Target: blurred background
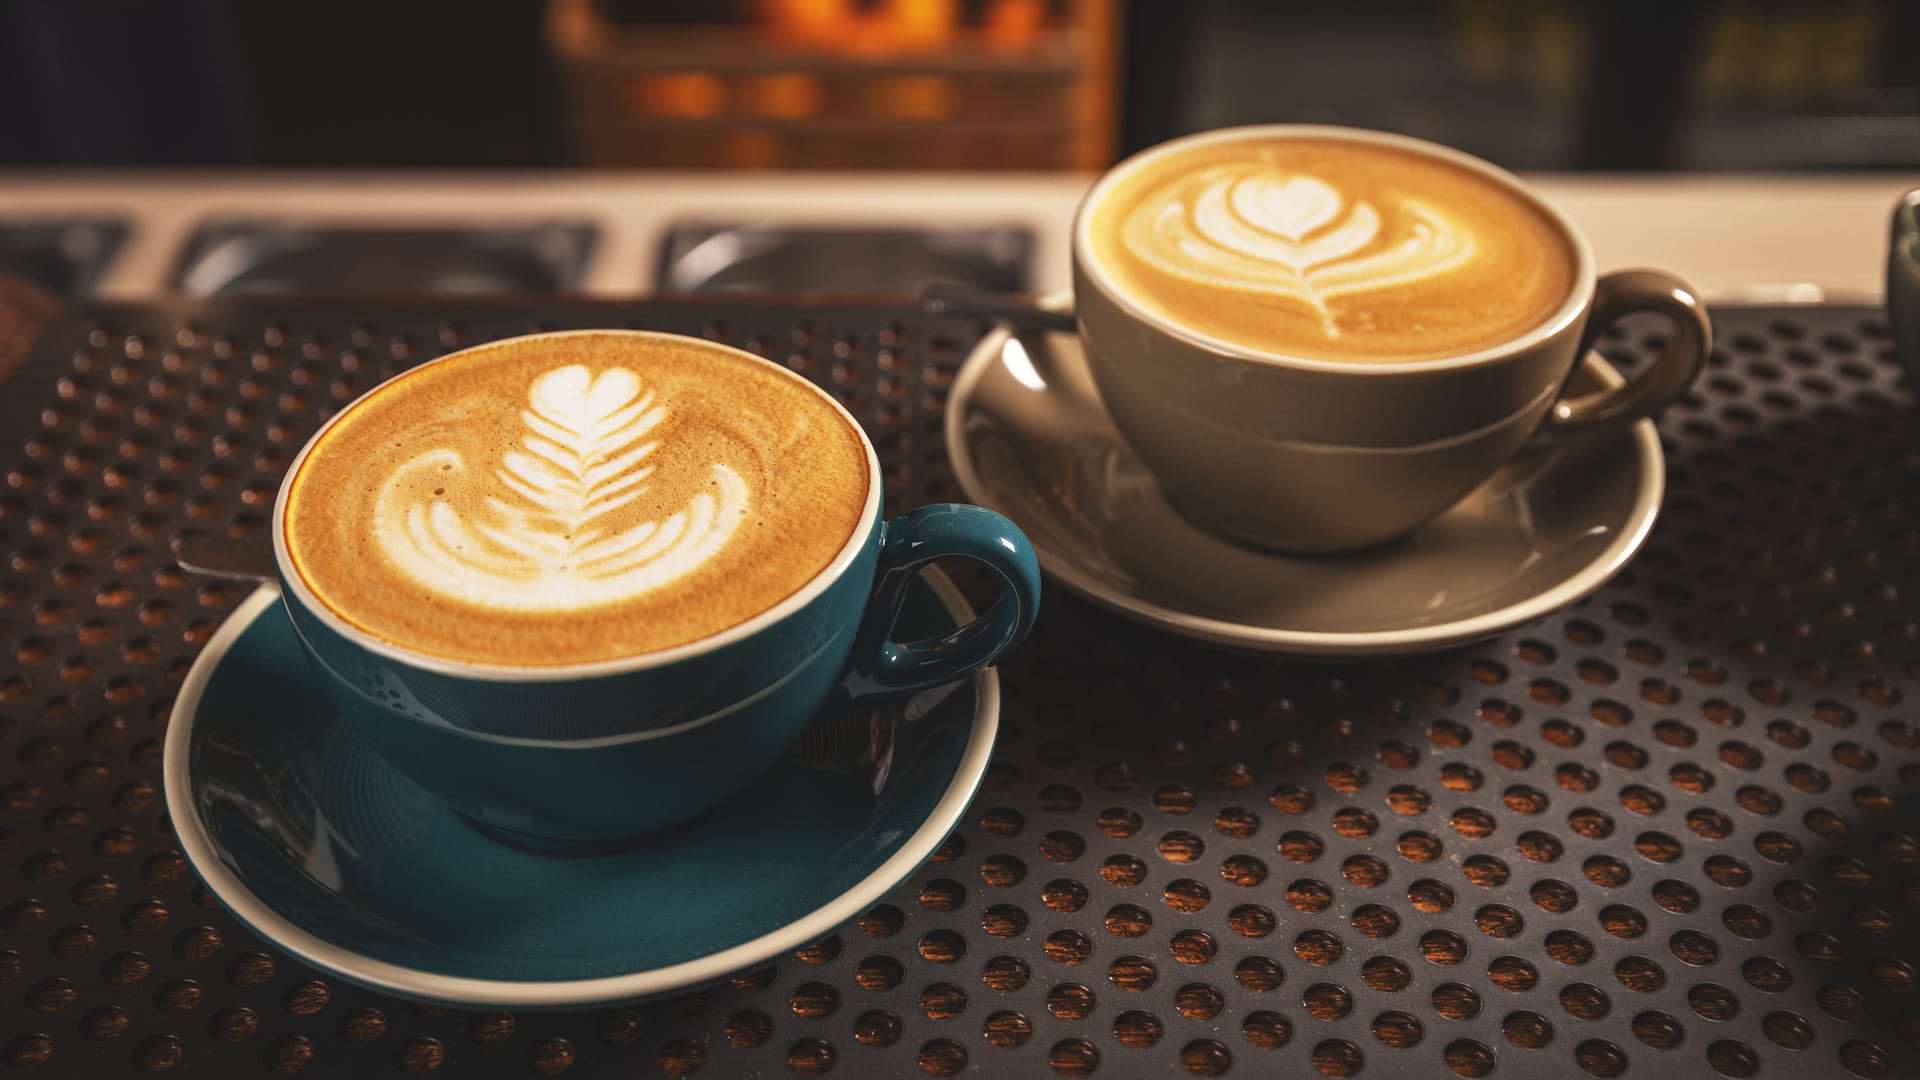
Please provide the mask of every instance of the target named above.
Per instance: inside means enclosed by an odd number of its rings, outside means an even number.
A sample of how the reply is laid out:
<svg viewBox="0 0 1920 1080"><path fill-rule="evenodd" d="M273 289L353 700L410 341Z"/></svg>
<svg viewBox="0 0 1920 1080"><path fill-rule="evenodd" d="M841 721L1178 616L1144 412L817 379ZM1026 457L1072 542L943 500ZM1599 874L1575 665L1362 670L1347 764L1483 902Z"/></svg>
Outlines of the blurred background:
<svg viewBox="0 0 1920 1080"><path fill-rule="evenodd" d="M1207 0L0 0L0 268L61 296L330 292L392 293L909 292L938 279L998 290L1051 290L1065 283L1067 222L1089 177L1130 151L1191 131L1252 122L1324 122L1398 131L1450 144L1529 175L1581 221L1603 259L1673 266L1715 293L1801 298L1872 291L1888 207L1920 168L1920 0L1371 0L1365 3Z"/></svg>
<svg viewBox="0 0 1920 1080"><path fill-rule="evenodd" d="M0 163L17 165L200 166L960 169L1098 169L1122 153L1187 131L1254 121L1318 121L1388 129L1437 139L1518 169L1647 170L1873 169L1920 165L1920 5L1910 0L1378 0L1362 4L1226 0L298 0L0 0Z"/></svg>

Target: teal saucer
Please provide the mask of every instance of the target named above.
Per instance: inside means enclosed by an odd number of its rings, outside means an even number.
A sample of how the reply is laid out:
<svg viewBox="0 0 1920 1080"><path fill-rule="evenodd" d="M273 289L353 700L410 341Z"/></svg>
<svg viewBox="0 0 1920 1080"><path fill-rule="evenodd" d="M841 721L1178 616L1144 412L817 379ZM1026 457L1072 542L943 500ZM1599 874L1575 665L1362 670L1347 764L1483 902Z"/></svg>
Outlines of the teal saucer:
<svg viewBox="0 0 1920 1080"><path fill-rule="evenodd" d="M233 915L278 948L349 981L408 997L461 1006L577 1008L651 997L707 984L806 946L854 919L926 861L960 820L985 771L998 722L998 683L994 671L892 706L895 736L885 767L814 764L790 754L742 798L678 830L609 854L567 855L525 850L486 833L403 778L332 714L311 675L276 590L265 586L238 608L197 659L175 703L164 756L168 807L183 850L212 891ZM949 631L973 617L956 589L935 571L914 587L896 636L915 639Z"/></svg>

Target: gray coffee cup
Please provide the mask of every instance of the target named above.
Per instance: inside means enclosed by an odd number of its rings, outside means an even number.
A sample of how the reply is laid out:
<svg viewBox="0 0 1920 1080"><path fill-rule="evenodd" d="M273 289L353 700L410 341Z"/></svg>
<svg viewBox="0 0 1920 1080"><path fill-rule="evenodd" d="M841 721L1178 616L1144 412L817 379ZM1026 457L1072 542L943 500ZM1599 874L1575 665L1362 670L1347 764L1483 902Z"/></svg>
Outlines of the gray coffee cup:
<svg viewBox="0 0 1920 1080"><path fill-rule="evenodd" d="M1096 384L1116 425L1182 513L1201 526L1244 543L1290 552L1327 553L1368 547L1402 536L1455 503L1533 441L1565 439L1613 429L1656 414L1691 385L1711 348L1709 318L1692 288L1671 274L1646 268L1596 275L1591 247L1570 219L1513 175L1477 158L1421 140L1355 129L1306 125L1269 125L1209 132L1164 143L1122 162L1093 185L1076 216L1072 247L1076 315ZM1096 259L1090 231L1091 209L1134 169L1211 141L1303 138L1370 142L1437 158L1477 172L1539 209L1563 231L1574 257L1573 284L1560 308L1533 330L1466 355L1403 362L1314 360L1238 347L1200 336L1153 312L1123 291ZM1607 326L1636 311L1660 314L1672 325L1662 355L1617 387L1570 399L1563 392L1577 363Z"/></svg>

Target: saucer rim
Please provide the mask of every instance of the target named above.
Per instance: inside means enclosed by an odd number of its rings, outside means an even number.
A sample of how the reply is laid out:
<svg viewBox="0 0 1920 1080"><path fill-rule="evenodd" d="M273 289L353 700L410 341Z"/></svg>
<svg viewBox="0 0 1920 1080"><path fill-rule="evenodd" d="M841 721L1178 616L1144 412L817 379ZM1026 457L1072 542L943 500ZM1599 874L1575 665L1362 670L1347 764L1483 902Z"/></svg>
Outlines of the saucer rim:
<svg viewBox="0 0 1920 1080"><path fill-rule="evenodd" d="M1515 603L1465 619L1400 629L1343 632L1299 630L1216 618L1186 612L1113 589L1103 579L1064 561L1043 541L1032 544L1043 571L1065 588L1098 606L1168 632L1221 645L1304 658L1346 658L1413 655L1441 651L1484 640L1590 597L1621 571L1646 542L1657 522L1665 491L1665 462L1657 430L1651 418L1633 422L1619 440L1636 446L1639 480L1626 527L1592 560L1551 587ZM1004 322L990 330L968 354L952 384L943 426L946 453L959 488L968 499L1019 523L1019 517L989 497L976 469L965 429L978 381L1003 356L1006 343L1021 334ZM1611 365L1591 353L1581 361L1609 384L1623 379ZM1040 306L1064 310L1072 301L1063 291L1040 297ZM1076 338L1076 333L1049 331L1037 336Z"/></svg>
<svg viewBox="0 0 1920 1080"><path fill-rule="evenodd" d="M464 1007L493 1006L523 1009L565 1009L636 1001L707 984L804 947L852 921L923 866L963 819L986 774L999 726L1001 708L998 672L990 666L972 674L976 703L965 746L945 792L919 825L888 858L861 880L825 904L762 935L708 955L666 966L614 975L568 980L517 980L441 975L380 959L324 939L292 923L251 890L227 864L192 800L188 749L202 697L234 643L282 598L278 586L263 584L232 611L194 661L172 706L163 758L163 783L167 810L184 855L222 906L263 941L299 960L359 985L415 999ZM935 566L920 576L960 625L975 617L970 605L949 578Z"/></svg>

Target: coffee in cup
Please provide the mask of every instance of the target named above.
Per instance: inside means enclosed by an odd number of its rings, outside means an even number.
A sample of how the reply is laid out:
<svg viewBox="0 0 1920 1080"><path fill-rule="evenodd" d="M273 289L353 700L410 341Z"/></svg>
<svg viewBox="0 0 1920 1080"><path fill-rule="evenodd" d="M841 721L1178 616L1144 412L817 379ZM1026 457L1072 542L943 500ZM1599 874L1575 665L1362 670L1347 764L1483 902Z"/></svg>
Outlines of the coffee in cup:
<svg viewBox="0 0 1920 1080"><path fill-rule="evenodd" d="M1392 145L1328 138L1212 141L1155 159L1123 176L1091 210L1087 227L1093 256L1122 292L1163 320L1241 349L1326 360L1389 363L1458 355L1504 342L1539 325L1561 305L1572 287L1577 258L1562 230L1536 204L1475 170Z"/></svg>
<svg viewBox="0 0 1920 1080"><path fill-rule="evenodd" d="M1585 239L1565 216L1511 174L1452 149L1385 133L1306 125L1273 125L1215 131L1174 140L1125 160L1097 181L1081 203L1073 234L1075 309L1095 383L1117 426L1181 512L1204 527L1256 546L1303 553L1346 551L1394 539L1444 511L1537 437L1564 439L1648 417L1686 390L1707 356L1710 334L1705 313L1687 285L1657 270L1596 275ZM1561 398L1575 364L1606 325L1637 310L1664 314L1674 326L1662 358L1621 385L1575 401Z"/></svg>
<svg viewBox="0 0 1920 1080"><path fill-rule="evenodd" d="M964 678L1018 643L1032 623L1039 595L1039 569L1025 537L1009 521L980 507L936 504L882 522L879 461L869 440L839 402L795 373L744 352L697 339L631 330L539 334L480 346L433 361L376 387L325 424L295 459L275 505L273 539L283 598L311 665L334 707L385 758L423 788L493 831L537 846L588 846L666 829L746 790L822 712L859 717L867 699L914 692ZM976 561L1000 584L1000 598L972 622L924 642L891 639L909 581L921 567L946 556Z"/></svg>
<svg viewBox="0 0 1920 1080"><path fill-rule="evenodd" d="M768 362L692 339L651 339L643 351L621 336L588 334L503 341L453 364L432 365L372 395L325 431L290 480L285 518L292 568L325 609L360 630L405 649L457 661L524 666L580 664L645 654L704 638L771 608L820 572L861 523L869 466L856 426L819 391Z"/></svg>

